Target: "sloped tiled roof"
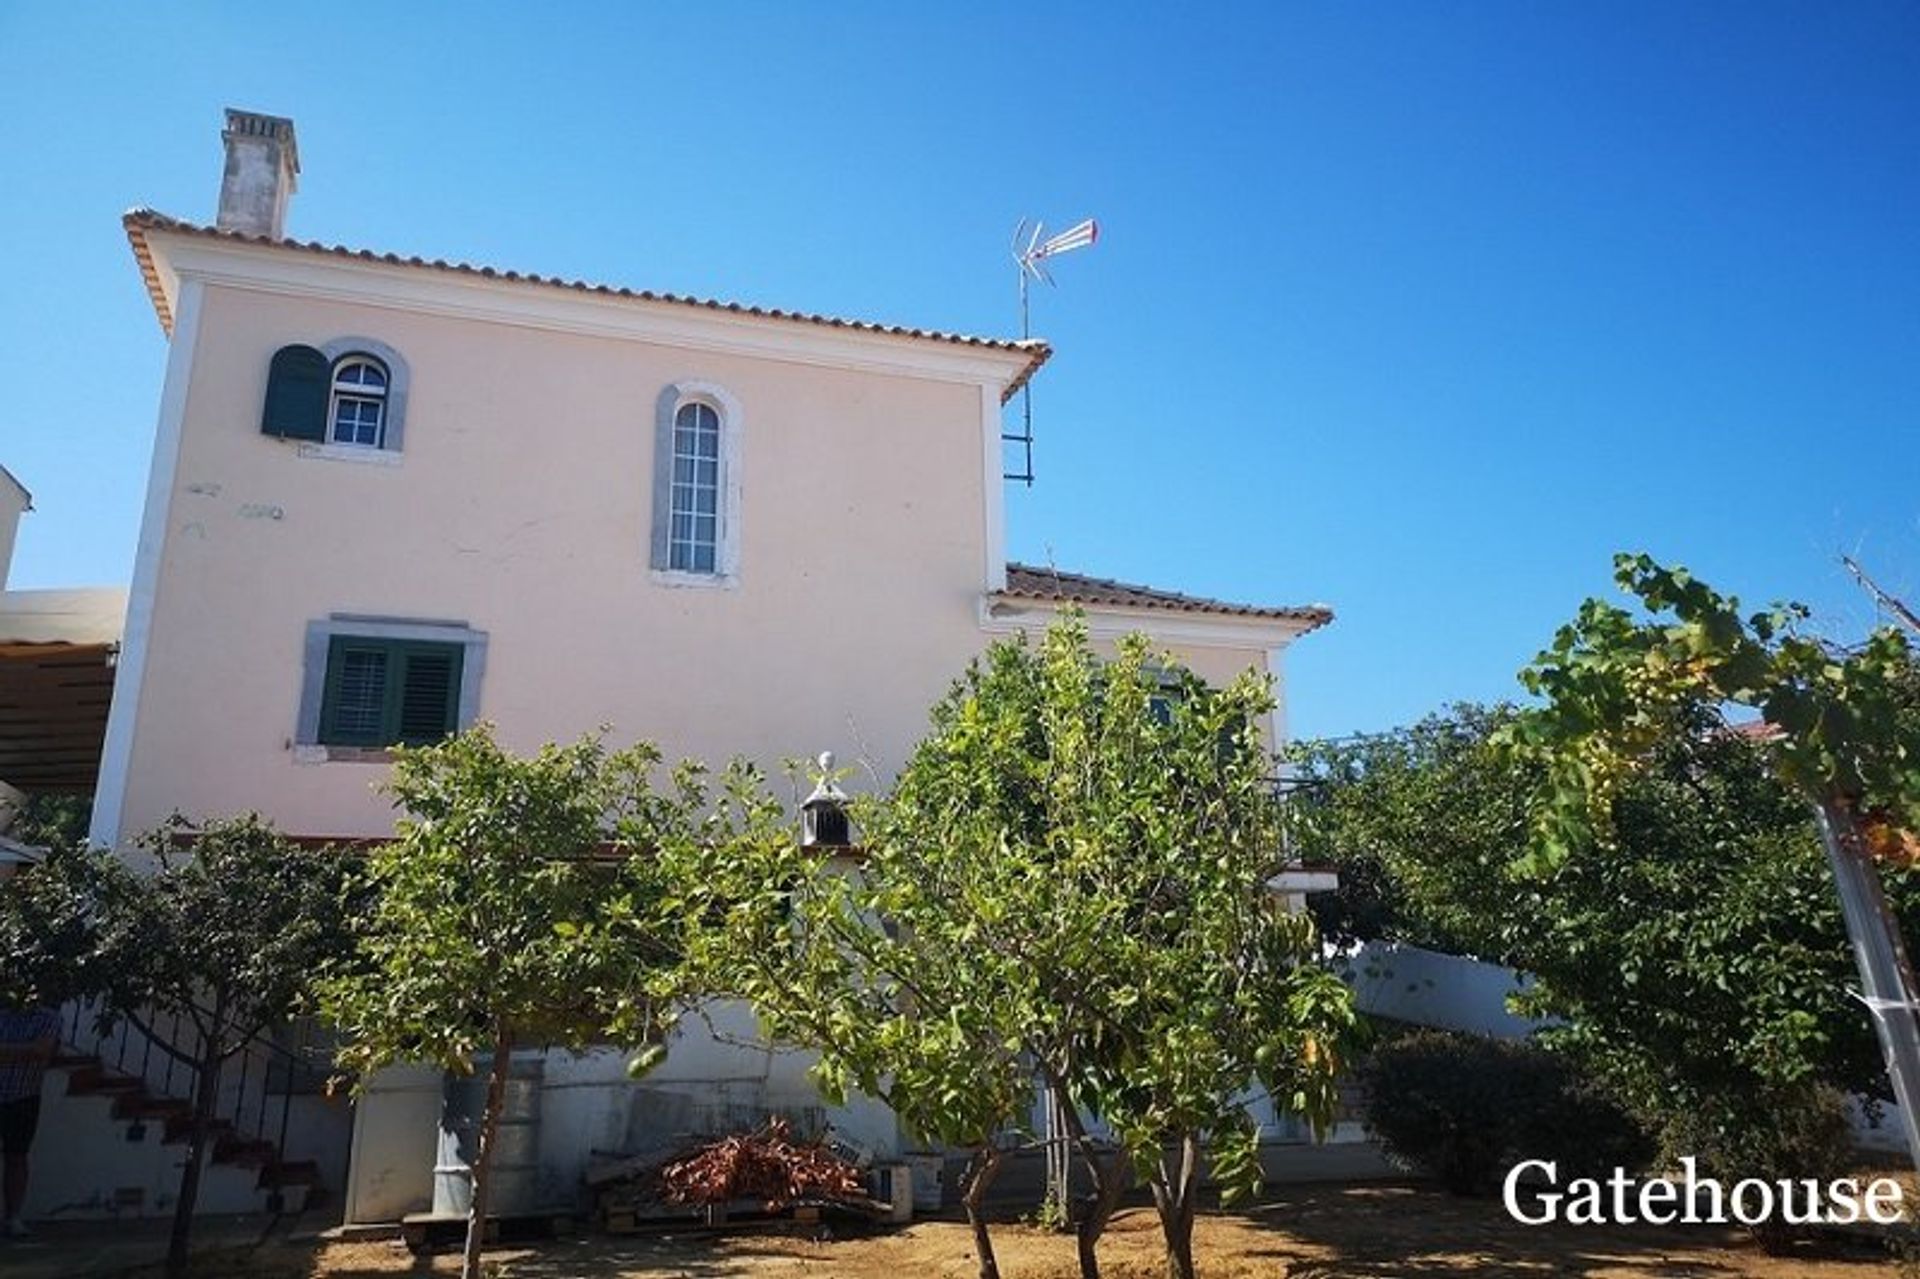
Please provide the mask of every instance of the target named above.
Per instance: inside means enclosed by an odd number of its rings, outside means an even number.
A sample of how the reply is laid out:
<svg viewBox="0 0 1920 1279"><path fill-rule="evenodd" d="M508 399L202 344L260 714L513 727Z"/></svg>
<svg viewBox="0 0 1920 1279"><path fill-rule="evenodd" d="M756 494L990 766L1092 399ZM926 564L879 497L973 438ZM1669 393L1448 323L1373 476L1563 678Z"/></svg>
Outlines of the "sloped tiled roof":
<svg viewBox="0 0 1920 1279"><path fill-rule="evenodd" d="M992 338L824 315L507 270L461 262L385 253L314 241L275 240L193 223L142 207L127 211L122 220L162 327L170 333L173 319L145 235L155 231L271 246L309 254L326 255L495 280L515 282L643 302L726 312L760 318L954 345L1025 354L1027 362L1002 394L1007 399L1052 355L1045 340Z"/></svg>
<svg viewBox="0 0 1920 1279"><path fill-rule="evenodd" d="M1729 734L1754 742L1763 743L1777 740L1785 736L1784 730L1777 725L1761 719L1755 719L1729 725L1724 729Z"/></svg>
<svg viewBox="0 0 1920 1279"><path fill-rule="evenodd" d="M1333 610L1323 605L1287 606L1262 606L1229 602L1053 569L1008 563L1006 587L998 594L1002 597L1094 606L1114 606L1263 620L1305 621L1310 631L1333 620Z"/></svg>

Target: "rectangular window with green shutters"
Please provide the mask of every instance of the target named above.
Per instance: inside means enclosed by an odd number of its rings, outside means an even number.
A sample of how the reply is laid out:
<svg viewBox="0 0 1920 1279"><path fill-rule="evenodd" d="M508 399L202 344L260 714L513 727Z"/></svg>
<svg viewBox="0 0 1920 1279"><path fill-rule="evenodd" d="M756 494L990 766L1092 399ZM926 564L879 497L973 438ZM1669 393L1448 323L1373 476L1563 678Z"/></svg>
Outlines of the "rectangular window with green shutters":
<svg viewBox="0 0 1920 1279"><path fill-rule="evenodd" d="M319 721L320 744L379 748L398 744L419 745L434 743L457 730L464 651L462 644L336 635L330 638Z"/></svg>

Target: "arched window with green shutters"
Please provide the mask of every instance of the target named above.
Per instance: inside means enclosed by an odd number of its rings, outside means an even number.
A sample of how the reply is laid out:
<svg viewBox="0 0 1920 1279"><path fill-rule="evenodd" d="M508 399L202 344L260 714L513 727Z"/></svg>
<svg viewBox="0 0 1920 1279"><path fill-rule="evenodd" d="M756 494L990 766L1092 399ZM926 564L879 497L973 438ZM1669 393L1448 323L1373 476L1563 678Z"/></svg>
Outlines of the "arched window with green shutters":
<svg viewBox="0 0 1920 1279"><path fill-rule="evenodd" d="M271 360L261 429L264 434L279 438L319 442L325 440L332 383L330 362L324 353L310 346L290 345L277 350Z"/></svg>

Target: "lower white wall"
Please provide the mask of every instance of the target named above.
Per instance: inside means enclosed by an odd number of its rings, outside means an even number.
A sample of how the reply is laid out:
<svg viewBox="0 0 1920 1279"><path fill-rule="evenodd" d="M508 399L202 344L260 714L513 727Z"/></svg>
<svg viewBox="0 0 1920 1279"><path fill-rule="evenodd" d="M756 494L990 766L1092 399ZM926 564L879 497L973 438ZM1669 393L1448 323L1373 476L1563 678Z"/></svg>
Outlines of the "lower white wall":
<svg viewBox="0 0 1920 1279"><path fill-rule="evenodd" d="M830 1126L837 1135L884 1157L898 1153L899 1127L890 1110L870 1098L854 1097L841 1107L828 1107L807 1075L809 1054L770 1047L758 1038L753 1016L742 1004L716 1004L686 1018L668 1040L667 1060L640 1081L627 1077L628 1051L609 1048L582 1053L532 1051L516 1057L544 1058L539 1141L541 1198L557 1210L589 1207L584 1177L595 1157L664 1157L695 1140L755 1128L777 1114L808 1134ZM381 1072L367 1082L357 1115L346 1199L346 1221L357 1223L389 1221L431 1208L443 1079L439 1070L408 1065Z"/></svg>
<svg viewBox="0 0 1920 1279"><path fill-rule="evenodd" d="M1360 1011L1409 1024L1507 1038L1523 1038L1542 1024L1508 1011L1507 996L1526 988L1531 979L1502 966L1397 943L1365 942L1343 960Z"/></svg>
<svg viewBox="0 0 1920 1279"><path fill-rule="evenodd" d="M163 1122L138 1122L114 1117L111 1094L68 1094L66 1070L48 1070L43 1086L39 1127L29 1157L29 1191L23 1213L29 1221L97 1221L167 1217L174 1211L188 1147L183 1142L165 1143ZM196 1207L199 1214L218 1215L262 1212L267 1206L268 1192L259 1187L259 1169L209 1161L204 1164Z"/></svg>
<svg viewBox="0 0 1920 1279"><path fill-rule="evenodd" d="M1359 1008L1368 1013L1416 1025L1509 1038L1523 1038L1545 1023L1513 1014L1506 1007L1507 997L1531 983L1529 977L1501 966L1395 943L1367 942L1345 958ZM1881 1104L1877 1120L1857 1096L1850 1103L1849 1116L1857 1143L1868 1149L1897 1152L1907 1149L1899 1108L1890 1103Z"/></svg>

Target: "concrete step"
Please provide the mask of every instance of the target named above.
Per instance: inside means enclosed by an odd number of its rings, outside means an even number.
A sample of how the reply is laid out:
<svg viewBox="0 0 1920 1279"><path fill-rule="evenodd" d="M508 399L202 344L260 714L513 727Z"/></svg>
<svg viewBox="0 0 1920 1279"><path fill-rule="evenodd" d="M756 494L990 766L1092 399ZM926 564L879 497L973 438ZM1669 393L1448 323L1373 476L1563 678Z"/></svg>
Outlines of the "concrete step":
<svg viewBox="0 0 1920 1279"><path fill-rule="evenodd" d="M278 1163L278 1150L273 1142L260 1139L241 1138L229 1135L214 1142L211 1153L214 1162L258 1169L263 1169Z"/></svg>
<svg viewBox="0 0 1920 1279"><path fill-rule="evenodd" d="M154 1096L143 1089L136 1093L125 1093L114 1096L112 1112L116 1118L147 1121L184 1118L190 1115L191 1103L181 1100Z"/></svg>
<svg viewBox="0 0 1920 1279"><path fill-rule="evenodd" d="M317 1162L310 1160L278 1161L261 1169L259 1181L263 1187L313 1186L318 1182L320 1174Z"/></svg>
<svg viewBox="0 0 1920 1279"><path fill-rule="evenodd" d="M168 1143L184 1143L190 1138L192 1126L191 1108L187 1109L166 1121L163 1140ZM217 1118L207 1121L206 1132L209 1141L216 1144L230 1135L232 1131L232 1124L227 1120Z"/></svg>
<svg viewBox="0 0 1920 1279"><path fill-rule="evenodd" d="M169 1216L192 1124L190 1101L154 1094L144 1081L118 1073L89 1055L75 1053L54 1069L66 1078L47 1080L39 1139L35 1145L27 1218L44 1221L118 1220ZM210 1120L198 1211L207 1215L301 1211L319 1192L321 1167L314 1159L284 1159L274 1142L240 1134L229 1119Z"/></svg>
<svg viewBox="0 0 1920 1279"><path fill-rule="evenodd" d="M112 1072L97 1064L79 1066L67 1072L66 1092L71 1095L112 1094L120 1095L145 1092L145 1085L138 1079Z"/></svg>

